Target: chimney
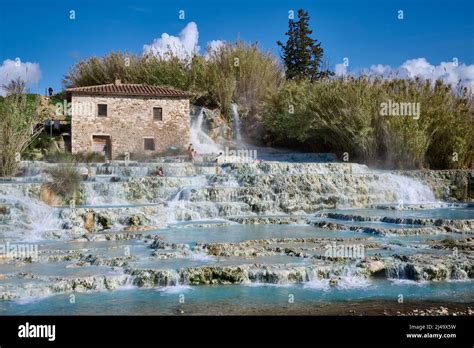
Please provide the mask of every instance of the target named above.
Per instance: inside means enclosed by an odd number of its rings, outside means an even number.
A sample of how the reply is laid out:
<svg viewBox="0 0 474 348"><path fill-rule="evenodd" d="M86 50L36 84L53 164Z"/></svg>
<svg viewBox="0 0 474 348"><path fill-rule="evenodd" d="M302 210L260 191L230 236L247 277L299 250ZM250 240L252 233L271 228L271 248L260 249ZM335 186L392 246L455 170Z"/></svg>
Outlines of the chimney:
<svg viewBox="0 0 474 348"><path fill-rule="evenodd" d="M120 79L115 79L115 85L121 85L122 83Z"/></svg>

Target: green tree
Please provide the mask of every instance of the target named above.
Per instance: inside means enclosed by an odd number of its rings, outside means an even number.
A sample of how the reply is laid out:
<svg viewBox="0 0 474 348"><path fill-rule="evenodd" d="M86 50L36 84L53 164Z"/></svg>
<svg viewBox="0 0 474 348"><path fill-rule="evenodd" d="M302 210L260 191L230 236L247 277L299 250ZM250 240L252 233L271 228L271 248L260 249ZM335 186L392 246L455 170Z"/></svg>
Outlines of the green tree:
<svg viewBox="0 0 474 348"><path fill-rule="evenodd" d="M327 70L322 68L324 50L321 46L321 43L311 37L312 31L309 26L309 22L310 18L308 13L302 9L298 9L298 21L289 20L289 30L285 33L289 40L284 44L280 41L276 42L283 50L282 56L286 69L286 77L290 80L297 80L307 78L313 80L333 75L333 73Z"/></svg>

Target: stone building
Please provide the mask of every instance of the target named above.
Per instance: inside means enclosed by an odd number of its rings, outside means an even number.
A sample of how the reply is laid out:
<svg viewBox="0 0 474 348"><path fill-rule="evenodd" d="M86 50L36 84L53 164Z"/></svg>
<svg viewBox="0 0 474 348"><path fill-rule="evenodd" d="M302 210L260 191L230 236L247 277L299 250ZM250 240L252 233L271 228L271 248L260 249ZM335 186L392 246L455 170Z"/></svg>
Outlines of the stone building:
<svg viewBox="0 0 474 348"><path fill-rule="evenodd" d="M110 159L128 153L151 153L164 151L173 147L178 149L186 147L190 140L189 93L174 89L143 84L124 84L117 80L114 84L110 84L66 89L70 101L71 127L71 153L86 152L97 152L102 153Z"/></svg>

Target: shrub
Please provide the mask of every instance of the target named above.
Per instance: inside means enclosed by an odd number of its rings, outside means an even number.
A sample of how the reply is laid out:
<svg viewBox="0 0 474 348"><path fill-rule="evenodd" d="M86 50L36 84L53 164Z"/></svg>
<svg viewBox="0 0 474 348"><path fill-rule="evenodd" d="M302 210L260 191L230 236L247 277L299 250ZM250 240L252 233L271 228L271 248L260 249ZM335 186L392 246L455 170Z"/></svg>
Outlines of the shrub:
<svg viewBox="0 0 474 348"><path fill-rule="evenodd" d="M73 163L74 161L74 157L71 153L67 152L63 152L55 151L54 152L50 152L45 155L44 158L45 161L51 163Z"/></svg>
<svg viewBox="0 0 474 348"><path fill-rule="evenodd" d="M218 49L208 53L207 58L197 55L181 59L170 53L166 58L149 55L144 56L118 52L113 52L103 58L93 57L74 65L66 76L63 82L66 87L77 87L113 83L117 77L127 83L144 83L154 85L169 86L185 90L190 90L196 93L194 100L199 100L207 106L218 105L224 114L229 115L231 102L238 102L244 109L244 113L256 109L262 96L269 90L273 90L277 88L283 79L284 74L275 57L269 53L259 49L257 45L250 45L238 40L235 44L229 43Z"/></svg>
<svg viewBox="0 0 474 348"><path fill-rule="evenodd" d="M37 111L38 99L37 95L31 95L14 93L0 100L0 176L11 176L17 173L20 156L34 139L38 136L43 127L36 127L41 120Z"/></svg>
<svg viewBox="0 0 474 348"><path fill-rule="evenodd" d="M71 165L66 165L64 166L59 166L47 169L46 172L51 178L52 181L48 182L47 185L48 188L57 195L63 198L67 199L72 198L74 194L80 187L82 179L80 174L78 170Z"/></svg>
<svg viewBox="0 0 474 348"><path fill-rule="evenodd" d="M44 156L44 160L50 163L103 163L107 161L104 155L99 153L93 152L80 152L76 154L73 154L69 152L63 152L56 151L48 153Z"/></svg>
<svg viewBox="0 0 474 348"><path fill-rule="evenodd" d="M413 168L425 167L434 169L455 168L473 168L474 152L473 146L474 130L471 119L474 111L472 97L469 91L461 88L455 91L440 81L434 83L417 79L392 79L368 78L363 76L356 79L328 79L316 81L286 82L283 87L266 99L262 119L267 132L266 141L273 144L291 146L312 151L330 151L340 155L347 152L351 161L355 160L369 163L382 160L388 167ZM396 102L412 102L420 104L420 119L404 116L380 116L381 104L390 100Z"/></svg>
<svg viewBox="0 0 474 348"><path fill-rule="evenodd" d="M106 162L106 158L103 154L95 152L80 152L72 156L74 157L75 162L80 163L102 163Z"/></svg>
<svg viewBox="0 0 474 348"><path fill-rule="evenodd" d="M133 152L129 153L128 158L129 160L134 161L143 162L147 162L151 161L157 157L157 152L145 152L141 151L143 152ZM116 158L119 160L124 160L128 157L123 153L124 154L119 154Z"/></svg>

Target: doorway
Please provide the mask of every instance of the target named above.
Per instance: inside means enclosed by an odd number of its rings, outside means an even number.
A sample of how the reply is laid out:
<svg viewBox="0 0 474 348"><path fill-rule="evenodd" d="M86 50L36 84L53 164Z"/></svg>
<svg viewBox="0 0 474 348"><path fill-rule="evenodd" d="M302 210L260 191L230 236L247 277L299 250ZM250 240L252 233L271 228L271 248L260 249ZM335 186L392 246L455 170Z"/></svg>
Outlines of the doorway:
<svg viewBox="0 0 474 348"><path fill-rule="evenodd" d="M110 136L106 135L93 135L92 138L92 151L104 155L106 159L111 159L111 155L112 151L111 146L111 140Z"/></svg>

